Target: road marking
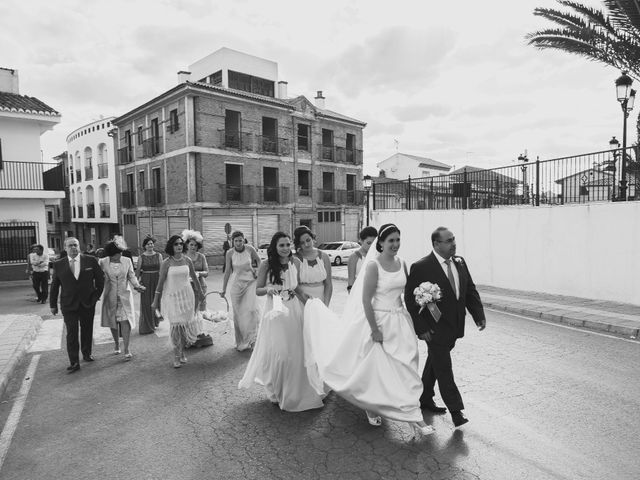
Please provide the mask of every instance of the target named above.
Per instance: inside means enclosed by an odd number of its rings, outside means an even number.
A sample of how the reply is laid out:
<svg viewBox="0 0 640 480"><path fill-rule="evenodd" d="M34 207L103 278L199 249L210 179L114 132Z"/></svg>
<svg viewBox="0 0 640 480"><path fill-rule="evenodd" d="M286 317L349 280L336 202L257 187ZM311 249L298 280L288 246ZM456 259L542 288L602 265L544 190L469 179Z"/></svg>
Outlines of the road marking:
<svg viewBox="0 0 640 480"><path fill-rule="evenodd" d="M614 339L636 344L640 344L638 340L623 338L616 336L593 331L586 329L574 327L570 326L547 321L536 319L529 317L500 310L490 308L486 309L498 313L512 316L528 320L535 322L571 330L579 332L591 334L601 336L608 338Z"/></svg>
<svg viewBox="0 0 640 480"><path fill-rule="evenodd" d="M36 339L27 351L27 353L33 353L46 351L59 350L61 347L61 338L64 325L64 322L62 318L56 318L50 320L44 321Z"/></svg>
<svg viewBox="0 0 640 480"><path fill-rule="evenodd" d="M20 389L15 399L14 404L10 412L4 427L0 436L0 471L14 435L30 389L33 382L36 368L40 359L40 355L34 355L31 360Z"/></svg>

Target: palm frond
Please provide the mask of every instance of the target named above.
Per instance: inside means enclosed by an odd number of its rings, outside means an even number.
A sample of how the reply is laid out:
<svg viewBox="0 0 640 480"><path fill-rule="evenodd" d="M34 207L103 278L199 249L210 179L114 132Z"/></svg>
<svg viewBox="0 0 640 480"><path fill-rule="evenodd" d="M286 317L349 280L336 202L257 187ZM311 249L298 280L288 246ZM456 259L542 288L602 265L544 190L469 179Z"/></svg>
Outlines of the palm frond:
<svg viewBox="0 0 640 480"><path fill-rule="evenodd" d="M640 5L637 0L604 0L603 2L611 17L618 28L630 32L640 33Z"/></svg>
<svg viewBox="0 0 640 480"><path fill-rule="evenodd" d="M543 8L538 7L534 9L534 15L542 17L562 26L577 28L587 28L587 23L580 17L553 9Z"/></svg>

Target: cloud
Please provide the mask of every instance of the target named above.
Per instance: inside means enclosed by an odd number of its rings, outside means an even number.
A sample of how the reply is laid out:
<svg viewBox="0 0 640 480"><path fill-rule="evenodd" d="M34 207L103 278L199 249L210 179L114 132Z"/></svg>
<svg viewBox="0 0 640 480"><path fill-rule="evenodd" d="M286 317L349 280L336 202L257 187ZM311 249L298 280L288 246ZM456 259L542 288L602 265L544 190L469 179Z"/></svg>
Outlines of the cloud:
<svg viewBox="0 0 640 480"><path fill-rule="evenodd" d="M445 117L451 113L452 109L448 106L440 104L412 105L411 104L399 107L392 107L391 109L396 119L400 122L409 122L425 120L431 117Z"/></svg>

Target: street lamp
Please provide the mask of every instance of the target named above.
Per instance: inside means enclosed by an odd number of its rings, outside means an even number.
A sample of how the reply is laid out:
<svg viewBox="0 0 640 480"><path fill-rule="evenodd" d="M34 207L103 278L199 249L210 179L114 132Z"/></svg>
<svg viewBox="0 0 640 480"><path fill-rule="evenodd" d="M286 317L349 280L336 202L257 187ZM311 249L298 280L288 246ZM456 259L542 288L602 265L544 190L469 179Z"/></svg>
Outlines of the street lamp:
<svg viewBox="0 0 640 480"><path fill-rule="evenodd" d="M621 105L623 116L623 136L621 158L621 165L620 194L618 200L622 201L626 201L627 197L626 192L627 187L626 174L626 141L627 119L630 111L633 109L636 91L631 88L633 81L624 71L622 74L615 82L616 86L617 98Z"/></svg>
<svg viewBox="0 0 640 480"><path fill-rule="evenodd" d="M607 166L603 169L606 171L611 171L613 180L612 185L611 199L614 201L616 200L616 164L618 156L618 151L620 144L614 135L609 142L609 149L612 153L613 160L609 162Z"/></svg>
<svg viewBox="0 0 640 480"><path fill-rule="evenodd" d="M528 196L527 171L527 165L529 161L526 150L524 154L520 154L517 159L520 162L522 162L521 169L523 173L523 203L528 203Z"/></svg>
<svg viewBox="0 0 640 480"><path fill-rule="evenodd" d="M371 187L372 189L372 179L370 175L365 175L363 178L363 188L365 189L366 193L366 226L369 226L369 220L370 214L369 210L370 206L370 198L369 198Z"/></svg>

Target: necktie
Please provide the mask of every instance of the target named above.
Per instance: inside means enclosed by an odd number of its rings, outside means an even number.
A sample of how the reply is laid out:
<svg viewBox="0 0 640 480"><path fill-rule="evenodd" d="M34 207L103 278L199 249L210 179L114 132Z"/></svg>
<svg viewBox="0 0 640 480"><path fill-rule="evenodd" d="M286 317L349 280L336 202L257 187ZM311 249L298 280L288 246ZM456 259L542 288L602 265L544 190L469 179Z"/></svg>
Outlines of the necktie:
<svg viewBox="0 0 640 480"><path fill-rule="evenodd" d="M75 260L74 258L70 258L70 268L71 272L75 278Z"/></svg>
<svg viewBox="0 0 640 480"><path fill-rule="evenodd" d="M451 261L449 258L448 260L444 260L447 266L447 276L456 297L457 299L457 292L456 288L455 281L451 267Z"/></svg>

